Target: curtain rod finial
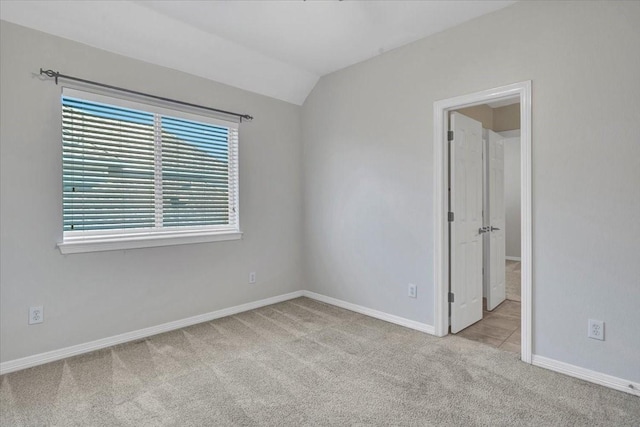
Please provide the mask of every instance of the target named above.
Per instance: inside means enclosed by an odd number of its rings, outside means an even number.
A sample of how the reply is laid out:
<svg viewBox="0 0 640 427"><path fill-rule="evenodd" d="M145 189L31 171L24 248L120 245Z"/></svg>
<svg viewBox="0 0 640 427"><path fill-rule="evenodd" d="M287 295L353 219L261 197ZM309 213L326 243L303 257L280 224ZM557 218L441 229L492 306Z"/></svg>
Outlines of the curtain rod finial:
<svg viewBox="0 0 640 427"><path fill-rule="evenodd" d="M43 74L47 76L47 77L51 77L55 78L55 82L57 86L58 83L58 80L60 73L56 71L50 70L52 69L46 70L42 70L44 69L40 68L40 72L41 76Z"/></svg>

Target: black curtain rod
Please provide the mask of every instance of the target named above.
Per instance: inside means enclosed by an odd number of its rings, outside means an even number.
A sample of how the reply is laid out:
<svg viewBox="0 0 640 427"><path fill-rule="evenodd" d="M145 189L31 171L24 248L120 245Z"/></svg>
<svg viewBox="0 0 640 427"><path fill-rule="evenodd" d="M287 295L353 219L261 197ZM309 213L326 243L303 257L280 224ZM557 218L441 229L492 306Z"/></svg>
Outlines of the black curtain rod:
<svg viewBox="0 0 640 427"><path fill-rule="evenodd" d="M87 84L132 94L181 105L202 109L224 114L238 117L240 121L245 120L251 121L253 118L251 115L232 112L200 105L158 96L132 90L114 86L97 82L75 77L62 74L56 71L50 70L44 70L40 67L40 75L46 75L47 77L54 78L57 86L59 79L63 79L75 81Z"/></svg>

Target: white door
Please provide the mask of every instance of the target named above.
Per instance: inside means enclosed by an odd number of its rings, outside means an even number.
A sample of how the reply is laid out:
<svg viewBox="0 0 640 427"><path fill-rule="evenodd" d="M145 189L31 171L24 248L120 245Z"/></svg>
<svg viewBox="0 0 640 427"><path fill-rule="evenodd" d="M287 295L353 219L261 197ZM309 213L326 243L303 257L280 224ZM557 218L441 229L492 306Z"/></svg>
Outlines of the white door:
<svg viewBox="0 0 640 427"><path fill-rule="evenodd" d="M482 207L483 201L482 124L459 113L450 114L450 128L453 132L453 139L450 143L450 210L454 216L450 226L450 237L451 291L453 298L451 305L451 332L455 333L482 319L482 285L483 239L480 230L483 226Z"/></svg>
<svg viewBox="0 0 640 427"><path fill-rule="evenodd" d="M486 154L487 158L488 184L486 188L488 192L488 206L485 206L485 224L490 230L485 237L488 241L488 250L485 259L485 277L487 281L487 310L491 311L504 301L506 296L505 277L505 215L504 172L504 138L492 131L488 131Z"/></svg>

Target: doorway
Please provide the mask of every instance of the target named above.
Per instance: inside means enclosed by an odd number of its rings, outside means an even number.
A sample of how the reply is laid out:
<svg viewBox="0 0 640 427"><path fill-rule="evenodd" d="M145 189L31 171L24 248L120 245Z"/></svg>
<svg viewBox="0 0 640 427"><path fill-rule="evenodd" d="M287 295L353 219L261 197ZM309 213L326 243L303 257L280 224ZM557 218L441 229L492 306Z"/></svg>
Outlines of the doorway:
<svg viewBox="0 0 640 427"><path fill-rule="evenodd" d="M482 213L482 190L479 194L475 185L470 192L464 182L471 186L478 178L482 182L481 158L482 143L474 143L458 153L449 150L449 115L453 111L485 104L499 102L515 98L520 105L520 223L521 236L520 249L521 294L520 319L520 356L523 361L531 363L531 133L531 82L529 81L436 102L434 106L435 202L435 310L434 329L437 336L448 335L450 326L452 331L456 332L482 318L484 286L478 293L478 283L482 282L482 256L484 239L478 237L486 226ZM459 284L461 279L451 269L453 264L456 272L463 271L464 283L473 287L475 293L461 294L456 302L455 292L449 293L451 280ZM482 127L457 117L462 134L482 138ZM468 173L456 174L455 166L450 167L448 162L460 160L461 156L472 165ZM454 198L456 209L464 209L458 212L449 212L450 197ZM498 306L501 296L494 295L491 304ZM453 172L452 187L451 194L449 180ZM489 227L502 228L489 223ZM464 264L464 271L458 268ZM459 194L464 194L465 201ZM504 269L503 276L507 275Z"/></svg>
<svg viewBox="0 0 640 427"><path fill-rule="evenodd" d="M509 99L456 110L449 113L449 211L458 214L449 224L450 258L451 333L520 355L521 336L520 247L520 110L518 98ZM477 274L472 267L476 257L478 261ZM473 220L475 215L479 220L477 224ZM460 232L467 233L467 237L461 236Z"/></svg>

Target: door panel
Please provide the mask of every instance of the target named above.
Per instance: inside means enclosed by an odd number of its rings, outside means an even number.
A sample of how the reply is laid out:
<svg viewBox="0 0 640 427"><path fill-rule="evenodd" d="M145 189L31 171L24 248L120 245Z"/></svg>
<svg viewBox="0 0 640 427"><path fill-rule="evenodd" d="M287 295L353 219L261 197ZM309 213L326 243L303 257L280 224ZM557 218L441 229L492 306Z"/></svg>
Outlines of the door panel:
<svg viewBox="0 0 640 427"><path fill-rule="evenodd" d="M487 225L491 227L491 232L486 234L489 241L488 262L485 263L485 274L488 278L487 310L491 311L504 301L506 296L505 273L505 226L504 177L504 138L492 131L488 131L487 146L488 187L487 185L489 206L485 208L485 213L489 220Z"/></svg>
<svg viewBox="0 0 640 427"><path fill-rule="evenodd" d="M450 211L454 212L454 221L450 223L450 237L451 291L454 295L454 300L451 304L451 332L455 333L482 319L482 285L483 239L479 230L482 226L483 181L482 146L482 124L459 113L450 114L450 128L454 133L454 138L450 145Z"/></svg>

